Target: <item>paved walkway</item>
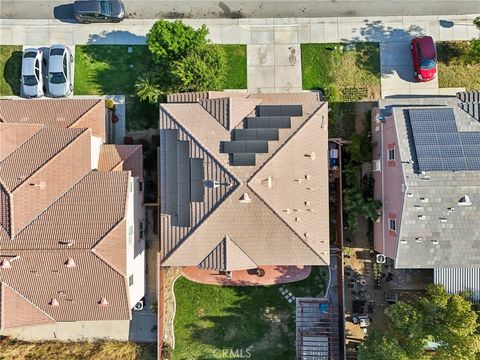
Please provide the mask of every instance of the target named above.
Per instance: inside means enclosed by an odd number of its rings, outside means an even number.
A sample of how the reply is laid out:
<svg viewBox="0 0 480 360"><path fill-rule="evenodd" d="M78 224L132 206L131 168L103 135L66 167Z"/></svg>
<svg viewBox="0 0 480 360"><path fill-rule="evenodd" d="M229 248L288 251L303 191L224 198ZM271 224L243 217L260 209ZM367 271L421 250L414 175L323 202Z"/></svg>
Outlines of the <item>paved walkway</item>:
<svg viewBox="0 0 480 360"><path fill-rule="evenodd" d="M198 269L198 267L189 267L183 268L182 274L189 280L205 284L222 285L247 286L268 285L295 282L307 278L310 274L311 270L311 266L262 266L261 268L265 271L265 275L261 277L256 276L255 270L241 270L232 272L232 279L227 279L225 275L219 275L217 271Z"/></svg>
<svg viewBox="0 0 480 360"><path fill-rule="evenodd" d="M413 69L410 61L409 40L414 36L420 34L430 34L436 41L449 40L466 40L480 36L479 31L471 24L476 15L459 15L455 16L429 16L415 17L393 16L378 18L351 17L345 18L319 18L213 19L199 20L185 19L184 22L193 26L207 25L210 31L210 37L213 42L227 44L248 44L248 91L253 92L273 92L298 91L302 90L300 43L317 43L359 41L369 41L380 42L381 46L382 96L405 94L439 94L438 81L426 83L413 83ZM38 45L58 43L71 44L144 44L146 34L155 20L128 19L119 24L94 24L86 25L63 23L57 20L20 20L0 19L0 44L19 44Z"/></svg>

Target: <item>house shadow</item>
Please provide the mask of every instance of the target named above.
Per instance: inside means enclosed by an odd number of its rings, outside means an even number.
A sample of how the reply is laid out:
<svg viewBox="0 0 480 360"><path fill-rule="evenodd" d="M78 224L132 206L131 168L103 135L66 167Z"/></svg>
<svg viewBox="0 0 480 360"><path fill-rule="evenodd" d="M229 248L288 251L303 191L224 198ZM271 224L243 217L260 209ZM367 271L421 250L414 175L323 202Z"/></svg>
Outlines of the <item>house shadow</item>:
<svg viewBox="0 0 480 360"><path fill-rule="evenodd" d="M364 24L357 30L357 35L352 38L352 42L376 42L380 43L381 62L381 74L382 78L387 78L393 75L397 75L401 79L408 82L416 82L413 73L413 67L411 59L410 44L411 39L418 36L426 35L425 29L414 24L407 29L403 29L387 26L380 20L372 21L364 20ZM369 68L370 64L365 61L365 57L359 56L356 65ZM347 38L341 41L350 42Z"/></svg>
<svg viewBox="0 0 480 360"><path fill-rule="evenodd" d="M116 30L112 31L103 31L97 34L91 34L87 40L87 44L92 45L122 44L123 45L146 45L146 36L130 33L132 32L121 30Z"/></svg>
<svg viewBox="0 0 480 360"><path fill-rule="evenodd" d="M54 18L61 21L61 22L68 23L77 23L77 21L74 16L73 5L74 4L63 4L54 7Z"/></svg>
<svg viewBox="0 0 480 360"><path fill-rule="evenodd" d="M20 81L21 73L22 51L14 51L11 55L7 60L4 67L3 73L3 77L7 86L11 89L5 88L0 88L0 95L6 95L10 93L14 95L20 96Z"/></svg>

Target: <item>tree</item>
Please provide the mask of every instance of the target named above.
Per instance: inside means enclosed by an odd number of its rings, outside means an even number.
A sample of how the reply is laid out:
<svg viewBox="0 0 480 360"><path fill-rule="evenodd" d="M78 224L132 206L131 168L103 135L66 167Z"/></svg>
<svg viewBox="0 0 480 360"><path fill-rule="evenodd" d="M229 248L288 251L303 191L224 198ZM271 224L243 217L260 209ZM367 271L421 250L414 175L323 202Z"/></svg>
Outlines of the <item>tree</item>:
<svg viewBox="0 0 480 360"><path fill-rule="evenodd" d="M384 336L375 333L371 340L369 335L360 352L364 354L358 359L398 359L402 355L396 355L392 357L368 357L369 354L391 348L396 351L400 348L406 359L422 360L426 358L436 360L458 359L463 360L475 359L480 353L480 336L477 331L477 315L466 298L459 295L451 295L446 292L444 287L440 285L428 285L424 296L414 303L410 304L399 302L387 308L386 313L391 321L390 327ZM433 353L427 354L425 350L428 341L436 342L438 346Z"/></svg>
<svg viewBox="0 0 480 360"><path fill-rule="evenodd" d="M153 56L154 60L158 65L167 66L172 62L180 60L186 57L190 52L203 46L208 43L207 37L208 33L207 27L203 25L197 30L192 27L185 24L179 20L172 22L160 19L154 24L147 35L147 41L148 47Z"/></svg>
<svg viewBox="0 0 480 360"><path fill-rule="evenodd" d="M480 30L480 16L478 17L477 17L473 20L473 24Z"/></svg>
<svg viewBox="0 0 480 360"><path fill-rule="evenodd" d="M379 331L370 331L364 343L360 346L357 357L358 360L409 360L409 358L403 349L399 346L398 342L395 338L383 336Z"/></svg>
<svg viewBox="0 0 480 360"><path fill-rule="evenodd" d="M147 101L151 104L156 104L162 94L162 91L159 84L160 80L158 74L152 71L146 73L139 76L134 86L135 92L138 98L142 101Z"/></svg>
<svg viewBox="0 0 480 360"><path fill-rule="evenodd" d="M221 90L226 76L226 68L227 64L225 51L221 47L214 45L206 45L188 54L184 59L173 62L172 73L175 77L175 83L180 91L194 91Z"/></svg>

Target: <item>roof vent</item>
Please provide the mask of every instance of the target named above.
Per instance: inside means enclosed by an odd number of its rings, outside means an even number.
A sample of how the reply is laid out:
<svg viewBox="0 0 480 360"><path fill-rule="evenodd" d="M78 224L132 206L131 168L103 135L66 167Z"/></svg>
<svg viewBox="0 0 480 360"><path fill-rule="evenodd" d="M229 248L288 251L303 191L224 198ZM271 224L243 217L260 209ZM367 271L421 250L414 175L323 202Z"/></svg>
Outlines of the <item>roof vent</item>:
<svg viewBox="0 0 480 360"><path fill-rule="evenodd" d="M429 197L422 197L421 196L420 201L425 203L429 201L428 198Z"/></svg>
<svg viewBox="0 0 480 360"><path fill-rule="evenodd" d="M243 194L240 198L240 202L243 203L249 203L251 202L251 198L249 197L248 193L243 193Z"/></svg>
<svg viewBox="0 0 480 360"><path fill-rule="evenodd" d="M448 213L454 213L455 209L453 207L449 207L448 209L447 207Z"/></svg>
<svg viewBox="0 0 480 360"><path fill-rule="evenodd" d="M302 179L300 178L294 179L295 182L301 183L302 181Z"/></svg>
<svg viewBox="0 0 480 360"><path fill-rule="evenodd" d="M303 203L307 206L310 206L311 204L311 202L310 201L306 201Z"/></svg>
<svg viewBox="0 0 480 360"><path fill-rule="evenodd" d="M423 238L421 237L416 237L415 239L417 243L421 243L423 240Z"/></svg>
<svg viewBox="0 0 480 360"><path fill-rule="evenodd" d="M11 268L11 264L9 260L7 259L2 259L0 262L0 268L4 269L8 269Z"/></svg>
<svg viewBox="0 0 480 360"><path fill-rule="evenodd" d="M305 177L306 180L311 180L311 175L310 174L306 174Z"/></svg>
<svg viewBox="0 0 480 360"><path fill-rule="evenodd" d="M272 183L272 178L270 175L268 178L262 181L262 184L266 185L268 188L272 188L273 184Z"/></svg>
<svg viewBox="0 0 480 360"><path fill-rule="evenodd" d="M29 185L32 187L37 187L41 190L45 189L46 187L46 183L43 181L41 181L37 183L30 183Z"/></svg>
<svg viewBox="0 0 480 360"><path fill-rule="evenodd" d="M426 216L424 215L418 215L418 219L421 220L425 220L426 218Z"/></svg>
<svg viewBox="0 0 480 360"><path fill-rule="evenodd" d="M299 222L301 218L300 217L296 217L295 220L297 222Z"/></svg>
<svg viewBox="0 0 480 360"><path fill-rule="evenodd" d="M423 206L419 205L415 205L415 207L414 205L415 209L421 211L419 210L423 210Z"/></svg>
<svg viewBox="0 0 480 360"><path fill-rule="evenodd" d="M441 217L439 219L442 223L446 223L447 222L447 218Z"/></svg>
<svg viewBox="0 0 480 360"><path fill-rule="evenodd" d="M315 189L311 187L306 187L307 190L309 190L313 191Z"/></svg>
<svg viewBox="0 0 480 360"><path fill-rule="evenodd" d="M98 305L101 306L108 306L109 304L105 297L103 297L98 301Z"/></svg>
<svg viewBox="0 0 480 360"><path fill-rule="evenodd" d="M304 233L304 237L308 237L311 235L308 233Z"/></svg>
<svg viewBox="0 0 480 360"><path fill-rule="evenodd" d="M290 209L286 208L288 209L285 209L282 211L288 214L290 213Z"/></svg>
<svg viewBox="0 0 480 360"><path fill-rule="evenodd" d="M407 193L407 195L406 193L407 197L412 198L414 196L413 193Z"/></svg>
<svg viewBox="0 0 480 360"><path fill-rule="evenodd" d="M407 240L403 239L399 241L401 242L400 243L405 245L406 243L407 245Z"/></svg>
<svg viewBox="0 0 480 360"><path fill-rule="evenodd" d="M471 203L470 199L468 195L464 195L463 197L459 199L458 204L458 205L463 206L470 206L471 204Z"/></svg>
<svg viewBox="0 0 480 360"><path fill-rule="evenodd" d="M59 303L57 299L56 298L52 298L49 303L50 306L59 306Z"/></svg>
<svg viewBox="0 0 480 360"><path fill-rule="evenodd" d="M434 245L438 245L439 243L439 241L437 240L432 240L432 244Z"/></svg>
<svg viewBox="0 0 480 360"><path fill-rule="evenodd" d="M60 242L59 240L59 244L63 245L67 245L68 247L72 246L74 242L71 240L61 240Z"/></svg>
<svg viewBox="0 0 480 360"><path fill-rule="evenodd" d="M316 155L315 152L312 152L308 154L305 154L305 157L309 157L312 161L315 160Z"/></svg>
<svg viewBox="0 0 480 360"><path fill-rule="evenodd" d="M65 263L64 263L67 268L71 268L76 267L76 263L75 263L74 259L69 257Z"/></svg>

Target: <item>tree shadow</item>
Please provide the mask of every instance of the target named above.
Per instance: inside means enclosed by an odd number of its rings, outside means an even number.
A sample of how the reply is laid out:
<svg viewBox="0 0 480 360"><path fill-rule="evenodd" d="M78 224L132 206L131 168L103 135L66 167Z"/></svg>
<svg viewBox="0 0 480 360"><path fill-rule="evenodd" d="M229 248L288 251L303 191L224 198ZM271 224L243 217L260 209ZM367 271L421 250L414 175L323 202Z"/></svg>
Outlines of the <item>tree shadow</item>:
<svg viewBox="0 0 480 360"><path fill-rule="evenodd" d="M21 73L22 51L14 51L8 59L5 64L3 72L3 77L6 84L10 87L10 91L7 89L0 89L0 94L5 95L10 93L14 95L20 96L20 81Z"/></svg>
<svg viewBox="0 0 480 360"><path fill-rule="evenodd" d="M132 45L146 45L146 36L134 34L128 31L121 30L116 30L112 31L103 31L97 34L90 35L88 41L87 39L87 44L92 45L104 45L108 44L113 45L113 44Z"/></svg>
<svg viewBox="0 0 480 360"><path fill-rule="evenodd" d="M381 20L371 21L365 20L363 26L358 30L358 34L351 39L355 42L376 42L380 43L380 50L383 54L382 60L379 66L382 78L385 78L396 75L401 79L410 82L416 82L413 73L413 67L411 59L410 44L411 39L417 36L422 36L426 34L425 29L417 25L413 25L408 29L402 29L389 26L385 26ZM360 56L358 66L366 67L369 71L373 71L376 65L369 56ZM369 49L364 44L365 50ZM341 41L348 41L346 38ZM362 45L356 44L357 47Z"/></svg>
<svg viewBox="0 0 480 360"><path fill-rule="evenodd" d="M73 5L74 4L63 4L54 7L54 18L61 21L61 22L68 23L77 23L77 21L74 16Z"/></svg>

